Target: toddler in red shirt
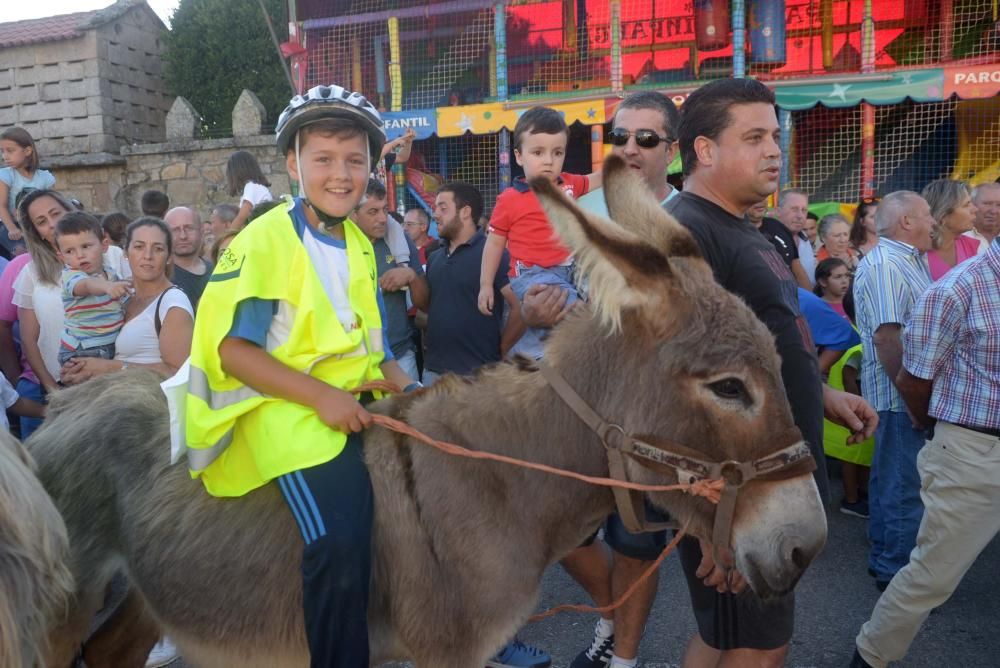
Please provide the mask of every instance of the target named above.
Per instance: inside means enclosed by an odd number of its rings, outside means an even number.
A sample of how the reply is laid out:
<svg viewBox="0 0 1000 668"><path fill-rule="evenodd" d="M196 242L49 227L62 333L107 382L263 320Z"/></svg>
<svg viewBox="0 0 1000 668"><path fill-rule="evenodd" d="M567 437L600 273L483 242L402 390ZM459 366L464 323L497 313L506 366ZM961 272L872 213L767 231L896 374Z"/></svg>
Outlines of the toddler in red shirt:
<svg viewBox="0 0 1000 668"><path fill-rule="evenodd" d="M584 176L561 172L565 156L569 133L561 113L546 107L533 107L520 116L513 133L514 157L524 170L526 177L517 180L499 196L491 216L489 234L483 253L478 304L481 313L488 316L493 310L494 280L504 249L509 249L511 286L519 301L532 284L553 284L569 291L568 305L579 297L572 278L572 255L562 244L550 224L537 197L527 184L533 178L544 177L559 185L568 196L575 199L602 185L600 172ZM538 359L542 356L542 340L546 331L530 328L510 351Z"/></svg>

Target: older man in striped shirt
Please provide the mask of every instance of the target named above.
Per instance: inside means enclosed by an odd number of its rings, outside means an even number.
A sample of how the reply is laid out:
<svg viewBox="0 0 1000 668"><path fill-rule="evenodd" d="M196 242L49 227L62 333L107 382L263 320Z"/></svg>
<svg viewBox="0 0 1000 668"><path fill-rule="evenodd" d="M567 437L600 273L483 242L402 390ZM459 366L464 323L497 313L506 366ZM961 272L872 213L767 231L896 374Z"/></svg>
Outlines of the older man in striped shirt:
<svg viewBox="0 0 1000 668"><path fill-rule="evenodd" d="M876 226L880 238L877 246L863 258L857 270L855 288L856 317L863 344L861 375L862 394L880 414L869 486L869 537L871 541L869 568L880 590L884 590L897 571L904 566L914 545L923 510L919 495L920 483L915 458L926 440L923 431L914 427L895 383L903 358L902 335L909 321L912 308L931 281L925 253L933 247L931 233L935 224L928 203L913 191L897 191L882 199L876 215Z"/></svg>
<svg viewBox="0 0 1000 668"><path fill-rule="evenodd" d="M926 509L909 563L897 573L858 636L854 666L880 668L903 657L930 611L947 600L986 545L1000 532L1000 386L1000 302L996 295L1000 279L1000 239L994 239L985 253L961 265L928 289L915 305L905 339L903 367L895 381L917 425L934 426L932 436L919 455L917 464L923 483L921 495Z"/></svg>

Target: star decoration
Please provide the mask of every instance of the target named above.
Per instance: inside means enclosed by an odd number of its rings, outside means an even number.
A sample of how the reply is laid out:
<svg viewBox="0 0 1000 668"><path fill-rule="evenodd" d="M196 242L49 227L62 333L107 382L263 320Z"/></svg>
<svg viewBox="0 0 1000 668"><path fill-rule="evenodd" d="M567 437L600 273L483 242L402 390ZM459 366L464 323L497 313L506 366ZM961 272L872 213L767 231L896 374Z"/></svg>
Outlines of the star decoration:
<svg viewBox="0 0 1000 668"><path fill-rule="evenodd" d="M845 85L834 83L832 92L826 97L834 97L839 98L842 102L846 102L846 93L851 84Z"/></svg>
<svg viewBox="0 0 1000 668"><path fill-rule="evenodd" d="M472 119L468 117L464 112L462 114L459 120L455 125L464 133L469 131L472 129L473 125Z"/></svg>
<svg viewBox="0 0 1000 668"><path fill-rule="evenodd" d="M592 107L588 108L586 113L588 118L595 118L596 116L596 110Z"/></svg>
<svg viewBox="0 0 1000 668"><path fill-rule="evenodd" d="M910 85L914 82L912 81L913 77L912 73L907 72L902 74L901 75L902 83L905 85Z"/></svg>

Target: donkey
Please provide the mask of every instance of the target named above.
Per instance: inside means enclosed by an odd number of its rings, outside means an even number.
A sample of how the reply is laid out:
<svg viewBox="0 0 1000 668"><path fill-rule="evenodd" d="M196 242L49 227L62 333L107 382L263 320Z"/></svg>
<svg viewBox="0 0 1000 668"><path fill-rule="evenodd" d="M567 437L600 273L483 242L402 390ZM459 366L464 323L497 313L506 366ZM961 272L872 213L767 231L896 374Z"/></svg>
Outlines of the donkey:
<svg viewBox="0 0 1000 668"><path fill-rule="evenodd" d="M68 522L78 587L73 608L53 634L52 666L66 666L111 574L123 568L134 587L118 624L140 628L143 647L110 658L84 653L89 665L127 666L156 640L149 619L170 636L191 664L208 667L309 665L302 620L299 563L301 536L275 484L234 500L211 498L182 466L169 466L168 414L156 380L150 374L128 370L55 395L47 422L28 443L40 466L40 477ZM620 159L609 159L604 170L611 221L588 216L547 182L533 184L557 230L590 280L590 305L573 313L550 334L546 361L598 413L640 438L669 440L714 461L755 459L801 439L786 402L773 336L741 301L718 286L688 232L665 213ZM409 658L422 668L477 668L523 624L534 607L543 572L592 534L615 506L608 489L502 464L455 458L377 426L365 432L365 451L376 499L370 627L373 663ZM603 441L557 396L534 363L524 361L487 367L472 378L446 377L429 389L377 401L370 410L401 419L436 439L597 476L608 476L609 466ZM766 597L789 591L824 544L827 524L812 475L800 474L785 480L751 480L738 494L731 534L732 555L754 591ZM705 499L672 492L648 494L649 501L678 519L695 536L710 539L715 507ZM631 458L625 463L630 480L652 484L677 483L678 473L648 467Z"/></svg>
<svg viewBox="0 0 1000 668"><path fill-rule="evenodd" d="M33 462L25 449L6 430L0 430L0 666L7 668L29 668L41 659L50 626L63 611L74 590L73 581L68 567L69 547L65 525L46 491L32 472Z"/></svg>

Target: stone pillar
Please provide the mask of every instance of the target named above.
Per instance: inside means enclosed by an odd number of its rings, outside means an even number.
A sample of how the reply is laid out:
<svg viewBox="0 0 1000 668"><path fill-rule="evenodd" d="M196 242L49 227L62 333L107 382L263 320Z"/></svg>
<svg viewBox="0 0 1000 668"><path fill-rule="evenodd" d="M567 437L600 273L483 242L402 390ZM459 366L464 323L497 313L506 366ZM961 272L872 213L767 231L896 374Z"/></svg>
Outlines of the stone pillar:
<svg viewBox="0 0 1000 668"><path fill-rule="evenodd" d="M255 94L249 90L244 89L238 99L232 111L232 128L234 137L260 135L266 118L266 110Z"/></svg>
<svg viewBox="0 0 1000 668"><path fill-rule="evenodd" d="M185 98L178 96L174 101L166 117L166 137L168 141L190 139L198 137L201 120L201 116L196 110Z"/></svg>

